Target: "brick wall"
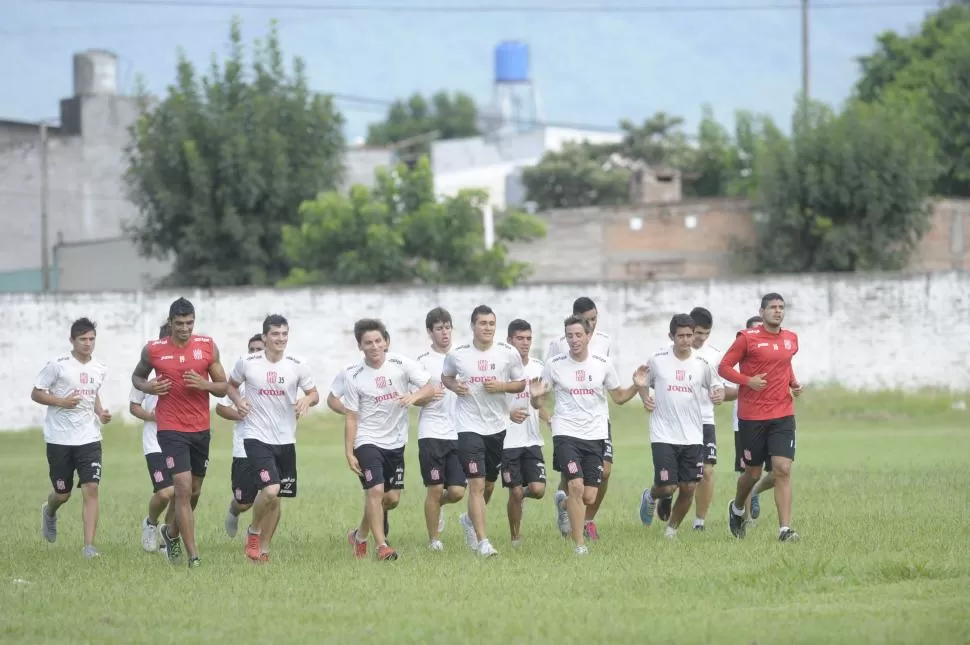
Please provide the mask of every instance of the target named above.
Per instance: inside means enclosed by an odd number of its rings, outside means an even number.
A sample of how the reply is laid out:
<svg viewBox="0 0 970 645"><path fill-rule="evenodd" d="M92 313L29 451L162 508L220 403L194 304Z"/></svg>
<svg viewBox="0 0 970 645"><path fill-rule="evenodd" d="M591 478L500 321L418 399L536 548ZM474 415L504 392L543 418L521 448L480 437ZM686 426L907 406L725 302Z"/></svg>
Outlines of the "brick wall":
<svg viewBox="0 0 970 645"><path fill-rule="evenodd" d="M799 332L802 350L796 360L796 372L805 383L837 382L851 388L940 386L966 390L970 383L970 275L960 272L903 276L818 276L585 284L530 285L503 292L484 288L418 288L255 290L174 293L0 294L0 404L5 429L20 429L41 423L44 409L29 400L32 378L48 359L67 350L69 322L80 315L92 316L99 325L97 355L111 370L103 394L104 403L116 413L126 409L130 374L145 340L154 337L171 301L182 294L194 301L198 314L198 331L213 335L223 352L225 363L232 364L268 312L281 312L291 320L291 349L308 359L323 390L338 370L359 357L352 335L353 320L366 316L381 317L389 325L393 350L414 356L428 345L422 322L428 309L441 305L453 311L459 340L468 338L466 319L473 307L486 302L496 310L501 327L517 316L529 320L534 326L536 355L543 356L549 340L561 332L561 324L576 296L590 295L600 307L600 328L613 336L619 369L625 380L649 353L664 344L670 317L700 304L710 308L716 318L711 343L725 350L748 316L755 314L763 292L779 291L790 301L787 325Z"/></svg>

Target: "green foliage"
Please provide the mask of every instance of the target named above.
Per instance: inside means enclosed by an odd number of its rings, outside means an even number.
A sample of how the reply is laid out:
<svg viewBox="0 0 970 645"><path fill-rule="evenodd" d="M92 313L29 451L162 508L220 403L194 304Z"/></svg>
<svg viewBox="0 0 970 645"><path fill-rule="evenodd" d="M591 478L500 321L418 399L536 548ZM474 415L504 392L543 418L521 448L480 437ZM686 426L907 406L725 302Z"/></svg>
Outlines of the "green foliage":
<svg viewBox="0 0 970 645"><path fill-rule="evenodd" d="M522 172L522 181L528 200L535 202L539 210L622 204L628 202L630 173L629 169L614 166L607 161L614 146L591 144L587 142L569 142L558 152L547 152L537 165L524 168Z"/></svg>
<svg viewBox="0 0 970 645"><path fill-rule="evenodd" d="M910 255L931 224L927 199L936 173L934 140L910 114L881 105L853 101L840 115L817 103L799 109L793 119L793 133L790 138L773 131L763 142L758 157L758 201L766 219L756 223L757 240L750 251L760 272L809 272L876 270L896 270L905 267Z"/></svg>
<svg viewBox="0 0 970 645"><path fill-rule="evenodd" d="M402 163L394 171L377 170L375 187L371 190L359 185L352 187L348 196L329 191L301 205L299 223L283 228L283 250L294 268L281 285L419 283L492 284L503 288L512 286L529 275L529 265L508 260L507 243L532 241L545 235L545 227L540 220L524 213L512 212L496 218L495 243L490 251L485 249L482 211L488 197L484 191L466 190L453 197L436 199L430 163L423 156L412 170Z"/></svg>
<svg viewBox="0 0 970 645"><path fill-rule="evenodd" d="M309 91L303 62L296 58L289 74L284 66L275 24L265 43L256 42L248 74L245 65L240 24L234 21L230 34L230 55L221 68L214 57L208 75L199 77L190 61L180 54L177 81L156 107L143 100L144 112L132 130L132 139L126 151L129 166L125 179L131 197L143 216L131 229L144 254L158 257L174 252L176 266L168 281L172 285L218 286L271 284L289 273L290 263L281 251L281 226L298 221L298 204L324 190L335 188L342 172L342 120L329 98Z"/></svg>
<svg viewBox="0 0 970 645"><path fill-rule="evenodd" d="M442 91L434 95L429 102L419 94L414 94L406 101L395 101L390 107L385 121L370 125L368 129L367 144L374 146L386 146L438 131L438 139L448 139L468 137L478 135L477 121L478 111L473 99L465 93L456 93L452 96ZM415 158L430 152L430 141L425 139L404 146L408 153Z"/></svg>

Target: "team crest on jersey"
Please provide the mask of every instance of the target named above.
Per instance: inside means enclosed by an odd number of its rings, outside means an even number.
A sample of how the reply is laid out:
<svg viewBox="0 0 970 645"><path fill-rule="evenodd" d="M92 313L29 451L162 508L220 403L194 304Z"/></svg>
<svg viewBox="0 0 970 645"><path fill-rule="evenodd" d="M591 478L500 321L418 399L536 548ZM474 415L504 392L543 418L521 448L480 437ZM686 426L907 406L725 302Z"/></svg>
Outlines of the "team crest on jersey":
<svg viewBox="0 0 970 645"><path fill-rule="evenodd" d="M575 373L575 379L577 382L581 382L585 381L586 377L586 371L584 370L576 370Z"/></svg>
<svg viewBox="0 0 970 645"><path fill-rule="evenodd" d="M180 363L184 363L185 361L186 360L184 355L180 355L179 357L179 361Z"/></svg>
<svg viewBox="0 0 970 645"><path fill-rule="evenodd" d="M199 361L203 359L203 352L202 350L197 348L193 350L193 358L197 361Z"/></svg>
<svg viewBox="0 0 970 645"><path fill-rule="evenodd" d="M681 381L685 380L686 376L686 371L684 370L676 370L676 372L675 376L677 381Z"/></svg>
<svg viewBox="0 0 970 645"><path fill-rule="evenodd" d="M483 372L488 371L489 367L489 363L488 360L479 360L477 363L478 370Z"/></svg>
<svg viewBox="0 0 970 645"><path fill-rule="evenodd" d="M86 372L82 372L84 373L81 373L79 378L80 382L82 385L90 383L89 382L89 376Z"/></svg>
<svg viewBox="0 0 970 645"><path fill-rule="evenodd" d="M790 351L792 347L791 341L789 339L785 339L784 341L784 345L785 349Z"/></svg>
<svg viewBox="0 0 970 645"><path fill-rule="evenodd" d="M378 389L383 389L388 387L388 380L386 376L375 376L375 387Z"/></svg>
<svg viewBox="0 0 970 645"><path fill-rule="evenodd" d="M269 384L276 384L278 379L277 371L266 372L266 382Z"/></svg>

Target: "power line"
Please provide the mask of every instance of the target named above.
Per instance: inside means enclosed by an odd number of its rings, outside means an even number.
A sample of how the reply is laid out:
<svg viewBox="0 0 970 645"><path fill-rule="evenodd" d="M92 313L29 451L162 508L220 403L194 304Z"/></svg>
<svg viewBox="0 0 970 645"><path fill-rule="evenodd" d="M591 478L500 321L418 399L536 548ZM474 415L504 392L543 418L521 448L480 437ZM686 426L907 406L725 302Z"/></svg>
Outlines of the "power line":
<svg viewBox="0 0 970 645"><path fill-rule="evenodd" d="M704 4L571 5L565 4L483 4L479 5L411 4L386 5L372 4L321 4L286 2L219 2L215 0L33 0L37 2L51 2L71 4L139 6L143 7L220 8L251 10L292 10L326 12L364 13L459 14L515 13L578 14L706 13L750 12L761 11L801 11L801 3L773 4L764 2L737 4L712 3ZM936 0L831 0L827 2L812 2L812 10L899 8L910 7L936 7Z"/></svg>

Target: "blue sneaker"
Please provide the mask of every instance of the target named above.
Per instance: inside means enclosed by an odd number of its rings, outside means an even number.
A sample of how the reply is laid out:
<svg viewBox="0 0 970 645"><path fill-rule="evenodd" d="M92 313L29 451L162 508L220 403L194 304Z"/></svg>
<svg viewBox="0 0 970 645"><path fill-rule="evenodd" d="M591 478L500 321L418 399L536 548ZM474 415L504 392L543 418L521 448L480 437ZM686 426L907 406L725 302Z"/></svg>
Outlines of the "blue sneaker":
<svg viewBox="0 0 970 645"><path fill-rule="evenodd" d="M650 495L650 489L648 488L643 491L641 498L640 511L639 510L641 522L647 526L651 526L656 507L656 501Z"/></svg>
<svg viewBox="0 0 970 645"><path fill-rule="evenodd" d="M758 519L760 515L760 500L758 494L754 494L751 498L751 515L752 519Z"/></svg>

